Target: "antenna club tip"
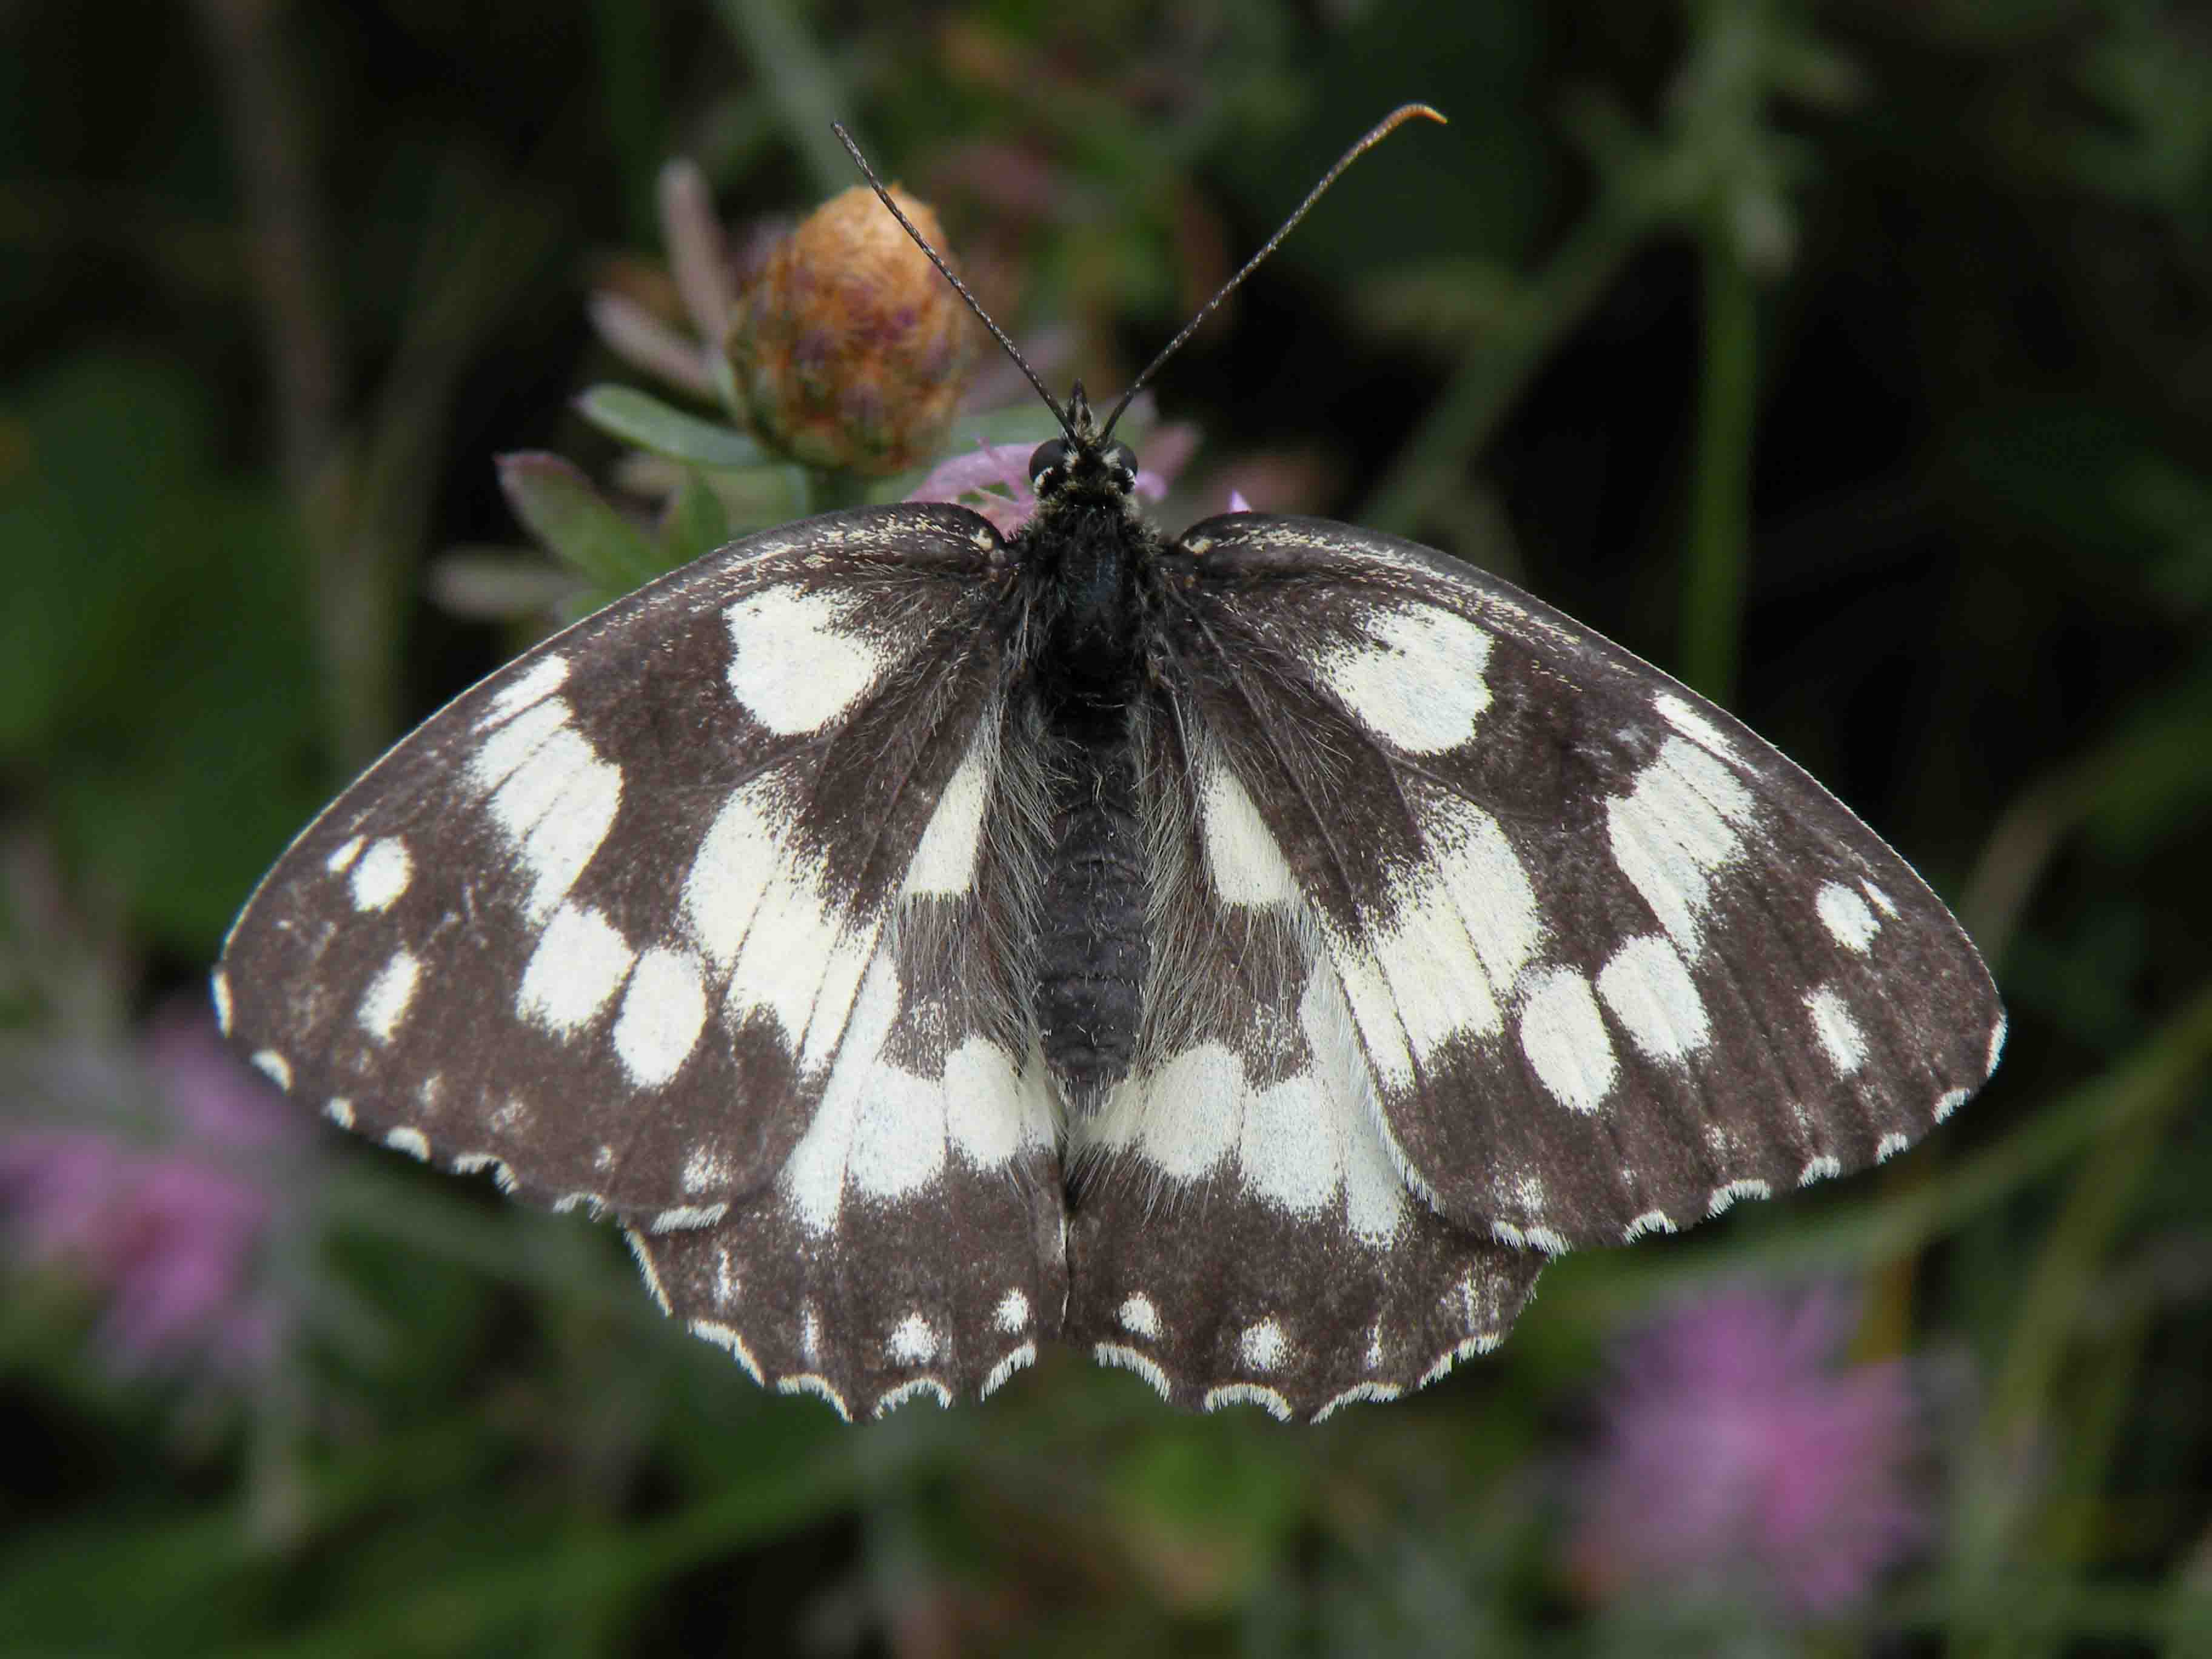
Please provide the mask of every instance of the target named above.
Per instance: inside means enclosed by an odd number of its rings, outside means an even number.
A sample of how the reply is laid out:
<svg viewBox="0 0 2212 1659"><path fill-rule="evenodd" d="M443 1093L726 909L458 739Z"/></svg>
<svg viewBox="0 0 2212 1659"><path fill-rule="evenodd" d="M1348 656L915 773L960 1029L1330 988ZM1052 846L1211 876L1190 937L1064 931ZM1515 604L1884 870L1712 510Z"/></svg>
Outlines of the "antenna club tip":
<svg viewBox="0 0 2212 1659"><path fill-rule="evenodd" d="M1433 106L1423 102L1409 102L1394 110L1376 130L1378 137L1410 120L1417 118L1432 121L1440 125L1449 125L1448 118Z"/></svg>

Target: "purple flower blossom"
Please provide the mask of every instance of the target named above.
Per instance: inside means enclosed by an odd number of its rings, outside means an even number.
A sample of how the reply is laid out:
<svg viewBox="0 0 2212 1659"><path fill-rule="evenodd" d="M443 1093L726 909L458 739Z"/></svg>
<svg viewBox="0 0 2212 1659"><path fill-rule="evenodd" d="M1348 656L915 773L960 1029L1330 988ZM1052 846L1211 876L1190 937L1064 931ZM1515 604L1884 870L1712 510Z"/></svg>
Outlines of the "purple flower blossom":
<svg viewBox="0 0 2212 1659"><path fill-rule="evenodd" d="M988 519L1003 534L1011 535L1033 514L1037 505L1027 476L1028 462L1036 446L1030 443L979 444L974 452L952 456L934 467L907 500L918 502L938 501L965 505ZM1197 430L1186 423L1173 423L1151 432L1145 445L1153 464L1139 470L1133 491L1140 498L1155 503L1165 498L1170 484L1197 447ZM1230 511L1249 510L1234 503L1242 498L1233 497Z"/></svg>
<svg viewBox="0 0 2212 1659"><path fill-rule="evenodd" d="M271 1354L281 1320L258 1267L291 1172L285 1167L301 1137L296 1120L276 1092L226 1052L205 1018L168 1012L155 1018L143 1041L143 1071L162 1117L155 1139L134 1139L106 1123L0 1127L0 1204L16 1255L32 1263L73 1271L102 1301L100 1340L112 1363L126 1372L194 1361L219 1372L257 1370ZM130 1073L74 1068L85 1084L82 1119L113 1109L94 1078L123 1084Z"/></svg>
<svg viewBox="0 0 2212 1659"><path fill-rule="evenodd" d="M1578 1578L1600 1596L1656 1590L1671 1597L1729 1595L1802 1618L1836 1614L1857 1602L1927 1529L1907 1472L1921 1441L1912 1384L1902 1361L1844 1367L1835 1363L1853 1325L1847 1297L1832 1290L1794 1297L1743 1287L1671 1316L1621 1344L1601 1406L1599 1443L1584 1472L1581 1523L1571 1550Z"/></svg>

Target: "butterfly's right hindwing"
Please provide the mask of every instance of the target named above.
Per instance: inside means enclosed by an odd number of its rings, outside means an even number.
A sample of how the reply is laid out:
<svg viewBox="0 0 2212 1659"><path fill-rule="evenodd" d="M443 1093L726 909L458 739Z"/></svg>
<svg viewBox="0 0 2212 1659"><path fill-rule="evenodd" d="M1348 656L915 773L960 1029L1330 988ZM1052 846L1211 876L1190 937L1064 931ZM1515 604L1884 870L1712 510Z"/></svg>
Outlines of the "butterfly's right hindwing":
<svg viewBox="0 0 2212 1659"><path fill-rule="evenodd" d="M1384 1127L1376 1081L1335 969L1250 801L1225 764L1226 708L1208 718L1187 685L1169 680L1135 708L1151 872L1152 963L1133 1072L1094 1115L1074 1115L1069 1134L1076 1195L1068 1234L1073 1285L1066 1334L1103 1361L1133 1370L1186 1410L1252 1403L1282 1419L1318 1419L1353 1401L1388 1400L1421 1386L1502 1340L1528 1297L1544 1258L1445 1218L1407 1182Z"/></svg>

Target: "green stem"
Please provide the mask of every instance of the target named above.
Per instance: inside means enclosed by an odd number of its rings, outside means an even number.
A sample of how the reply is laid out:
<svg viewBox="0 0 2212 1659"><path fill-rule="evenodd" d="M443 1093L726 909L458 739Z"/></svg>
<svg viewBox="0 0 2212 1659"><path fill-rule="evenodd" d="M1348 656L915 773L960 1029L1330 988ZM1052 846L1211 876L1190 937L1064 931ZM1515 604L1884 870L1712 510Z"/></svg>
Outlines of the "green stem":
<svg viewBox="0 0 2212 1659"><path fill-rule="evenodd" d="M2182 1073L2167 1075L2173 1086L2157 1090L2125 1121L2113 1121L2079 1168L2022 1290L2004 1359L1990 1389L1990 1406L1962 1472L1951 1568L1964 1605L1996 1607L1987 1589L2012 1562L2034 1485L2021 1474L2057 1438L2069 1450L2081 1425L2060 1410L2059 1376L2108 1275L2107 1257L2138 1192L2154 1170L2175 1113L2197 1097ZM2011 1651L2016 1630L1993 1623L1963 1632L1960 1650L1992 1654Z"/></svg>
<svg viewBox="0 0 2212 1659"><path fill-rule="evenodd" d="M1389 472L1358 509L1357 523L1389 533L1411 535L1456 484L1468 457L1480 449L1554 343L1583 316L1603 293L1638 241L1650 218L1618 200L1599 204L1526 289L1530 300L1522 314L1470 349L1454 378L1401 451Z"/></svg>
<svg viewBox="0 0 2212 1659"><path fill-rule="evenodd" d="M757 86L775 106L787 137L808 167L815 190L826 198L860 181L857 172L830 129L843 104L830 67L784 0L719 0L716 8L738 47L753 68Z"/></svg>
<svg viewBox="0 0 2212 1659"><path fill-rule="evenodd" d="M1757 403L1756 297L1751 277L1725 236L1716 229L1705 239L1705 316L1695 476L1692 486L1679 661L1685 681L1713 700L1726 704L1734 694L1748 538L1751 454Z"/></svg>

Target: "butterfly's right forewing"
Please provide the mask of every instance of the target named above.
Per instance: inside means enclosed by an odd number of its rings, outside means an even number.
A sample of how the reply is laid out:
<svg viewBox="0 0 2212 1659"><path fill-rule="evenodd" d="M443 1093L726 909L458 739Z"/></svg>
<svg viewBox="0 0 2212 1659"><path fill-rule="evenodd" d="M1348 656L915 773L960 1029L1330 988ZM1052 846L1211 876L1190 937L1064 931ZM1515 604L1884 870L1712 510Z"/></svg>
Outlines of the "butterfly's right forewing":
<svg viewBox="0 0 2212 1659"><path fill-rule="evenodd" d="M2005 1021L1985 967L1941 901L1881 840L1772 747L1673 680L1527 595L1418 546L1326 520L1237 515L1194 526L1171 563L1176 614L1167 630L1199 717L1214 724L1267 848L1284 862L1341 979L1398 1156L1447 1218L1548 1252L1674 1230L1733 1205L1866 1166L1905 1146L1966 1100L1995 1067Z"/></svg>

